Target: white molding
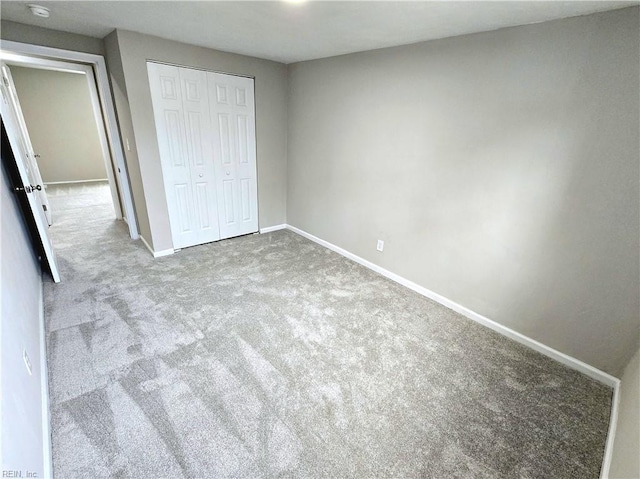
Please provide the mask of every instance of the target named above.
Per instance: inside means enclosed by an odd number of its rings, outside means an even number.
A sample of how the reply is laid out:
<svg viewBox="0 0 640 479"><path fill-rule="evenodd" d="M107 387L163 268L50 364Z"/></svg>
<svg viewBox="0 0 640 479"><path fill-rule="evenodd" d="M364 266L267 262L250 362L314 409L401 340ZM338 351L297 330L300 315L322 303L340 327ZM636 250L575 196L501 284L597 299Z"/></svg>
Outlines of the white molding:
<svg viewBox="0 0 640 479"><path fill-rule="evenodd" d="M537 351L612 388L619 383L618 379L596 368L566 354L554 349L518 332L485 317L441 295L419 285L399 275L385 269L346 250L291 225L286 225L288 229L302 236L350 259L402 285L451 309L466 317L479 323L497 332Z"/></svg>
<svg viewBox="0 0 640 479"><path fill-rule="evenodd" d="M621 381L619 379L614 387L610 417L610 419L604 455L600 476L601 479L608 479L611 465L614 448L614 444L617 427L619 410L620 394Z"/></svg>
<svg viewBox="0 0 640 479"><path fill-rule="evenodd" d="M262 234L268 233L280 230L287 229L287 224L279 224L281 225L269 226L271 227L260 228L259 232Z"/></svg>
<svg viewBox="0 0 640 479"><path fill-rule="evenodd" d="M91 65L95 76L97 92L104 117L104 124L109 144L114 155L113 161L120 181L123 212L123 216L129 219L128 224L131 239L139 239L139 233L136 221L133 199L122 143L119 131L105 59L100 55L12 41L1 39L0 48L9 52L40 57L57 60L76 62Z"/></svg>
<svg viewBox="0 0 640 479"><path fill-rule="evenodd" d="M111 153L109 139L107 135L107 125L105 124L100 97L97 87L97 83L92 65L84 65L87 83L89 88L94 118L99 135L99 139L102 152L103 161L108 179L114 208L117 219L123 219L123 204L119 197L122 196L120 185L118 184L117 167Z"/></svg>
<svg viewBox="0 0 640 479"><path fill-rule="evenodd" d="M149 251L155 258L155 253L149 244L141 234L139 237L139 238L143 244Z"/></svg>
<svg viewBox="0 0 640 479"><path fill-rule="evenodd" d="M154 258L157 258L172 255L175 253L175 250L171 249L165 249L167 250L163 250L156 252L153 253Z"/></svg>
<svg viewBox="0 0 640 479"><path fill-rule="evenodd" d="M39 298L40 359L41 388L42 412L43 455L43 478L50 478L53 476L51 434L50 421L50 408L48 380L48 368L46 338L46 332L44 308L44 286L41 275Z"/></svg>
<svg viewBox="0 0 640 479"><path fill-rule="evenodd" d="M155 252L153 249L145 239L142 235L139 235L139 238L147 249L150 251L154 258L156 258L166 256L173 254L174 254L175 251L173 249L169 249Z"/></svg>
<svg viewBox="0 0 640 479"><path fill-rule="evenodd" d="M76 184L84 183L101 182L109 182L108 178L103 178L105 179L98 179L76 180L67 181L49 182L44 182L45 185L55 185Z"/></svg>

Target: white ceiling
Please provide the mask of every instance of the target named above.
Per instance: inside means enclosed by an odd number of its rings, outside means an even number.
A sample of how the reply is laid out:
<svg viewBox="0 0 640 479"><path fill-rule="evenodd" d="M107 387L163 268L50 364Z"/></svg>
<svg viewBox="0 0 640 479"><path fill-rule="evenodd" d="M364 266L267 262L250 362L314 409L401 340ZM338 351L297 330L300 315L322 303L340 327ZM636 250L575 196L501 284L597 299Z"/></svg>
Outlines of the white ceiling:
<svg viewBox="0 0 640 479"><path fill-rule="evenodd" d="M1 0L1 19L102 38L116 28L130 30L206 47L289 63L404 44L556 19L637 5L638 1L390 1L315 1L302 3L237 1L52 1L36 0L24 2ZM27 3L36 3L51 8L51 18L45 19L32 16L26 7Z"/></svg>

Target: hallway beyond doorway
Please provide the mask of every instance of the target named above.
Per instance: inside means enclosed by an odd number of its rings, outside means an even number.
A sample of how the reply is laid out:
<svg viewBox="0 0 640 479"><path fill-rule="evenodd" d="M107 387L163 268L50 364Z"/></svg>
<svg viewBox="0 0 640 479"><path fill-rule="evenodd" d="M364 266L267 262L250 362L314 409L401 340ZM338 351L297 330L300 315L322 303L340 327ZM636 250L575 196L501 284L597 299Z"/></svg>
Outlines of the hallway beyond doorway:
<svg viewBox="0 0 640 479"><path fill-rule="evenodd" d="M126 223L116 220L108 182L102 182L47 185L46 190L51 208L53 223L49 230L58 259L68 265L69 256L83 248L88 246L93 249L103 241L112 241L116 239L124 241L129 241ZM60 271L65 281L64 272Z"/></svg>

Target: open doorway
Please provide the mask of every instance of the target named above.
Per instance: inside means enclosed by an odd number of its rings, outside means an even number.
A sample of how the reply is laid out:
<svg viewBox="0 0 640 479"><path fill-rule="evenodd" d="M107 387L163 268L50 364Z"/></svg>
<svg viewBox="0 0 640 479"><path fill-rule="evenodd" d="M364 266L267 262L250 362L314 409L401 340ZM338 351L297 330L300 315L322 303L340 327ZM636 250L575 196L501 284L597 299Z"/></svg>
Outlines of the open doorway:
<svg viewBox="0 0 640 479"><path fill-rule="evenodd" d="M14 61L7 61L16 90L29 138L33 147L35 159L45 188L50 208L49 223L53 223L70 208L90 208L94 206L111 206L113 218L122 219L122 208L103 125L98 110L96 115L92 99L91 83L94 79L87 75L88 68L84 66L73 66L66 70L43 68Z"/></svg>
<svg viewBox="0 0 640 479"><path fill-rule="evenodd" d="M139 238L129 183L104 60L101 56L5 41L0 52L3 66L3 97L14 105L2 115L12 124L12 149L22 151L19 157L24 173L25 184L20 189L28 193L39 206L33 213L45 227L40 227L43 244L51 241L49 237L55 230L47 231L46 226L54 223L56 208L67 223L75 217L67 210L84 207L84 216L75 215L79 223L101 217L118 225L119 232L135 240ZM54 273L55 253L51 251L49 262L54 281L59 281ZM125 221L114 222L113 218Z"/></svg>

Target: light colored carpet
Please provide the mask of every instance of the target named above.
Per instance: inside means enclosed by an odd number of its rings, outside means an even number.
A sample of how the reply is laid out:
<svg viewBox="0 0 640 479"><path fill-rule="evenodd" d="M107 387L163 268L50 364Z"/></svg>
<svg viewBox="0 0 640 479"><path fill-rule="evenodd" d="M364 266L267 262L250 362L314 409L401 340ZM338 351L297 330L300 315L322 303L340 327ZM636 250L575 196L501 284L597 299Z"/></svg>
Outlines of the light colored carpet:
<svg viewBox="0 0 640 479"><path fill-rule="evenodd" d="M597 478L603 457L612 390L460 316L332 252L288 231L242 237L187 249L171 256L154 260L140 242L129 241L124 224L114 220L103 185L51 195L55 222L51 229L61 266L62 284L45 283L55 478L170 478L355 477L447 478L452 477Z"/></svg>

